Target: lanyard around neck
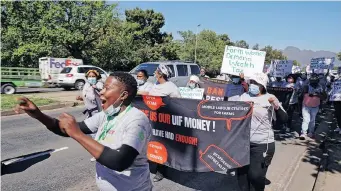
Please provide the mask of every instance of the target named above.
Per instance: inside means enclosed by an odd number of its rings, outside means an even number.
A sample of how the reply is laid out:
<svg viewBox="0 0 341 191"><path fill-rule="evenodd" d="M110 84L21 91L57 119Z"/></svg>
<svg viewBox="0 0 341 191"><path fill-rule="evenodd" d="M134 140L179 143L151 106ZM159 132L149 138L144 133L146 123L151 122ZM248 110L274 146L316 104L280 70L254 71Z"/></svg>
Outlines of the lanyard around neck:
<svg viewBox="0 0 341 191"><path fill-rule="evenodd" d="M110 116L109 118L108 116L107 122L104 127L103 130L98 138L98 141L103 140L104 140L110 130L114 128L118 119L122 118L132 107L130 104L125 110L116 117L114 117L114 118ZM109 124L113 119L113 123L109 126Z"/></svg>

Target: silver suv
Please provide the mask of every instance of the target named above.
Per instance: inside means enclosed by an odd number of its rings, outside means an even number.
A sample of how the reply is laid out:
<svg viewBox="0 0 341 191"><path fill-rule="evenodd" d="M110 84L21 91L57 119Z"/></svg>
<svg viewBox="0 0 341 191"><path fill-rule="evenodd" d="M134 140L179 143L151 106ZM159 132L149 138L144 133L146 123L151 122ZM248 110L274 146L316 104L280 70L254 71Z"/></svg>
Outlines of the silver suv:
<svg viewBox="0 0 341 191"><path fill-rule="evenodd" d="M163 64L166 65L171 68L173 74L171 78L169 80L176 84L179 87L185 87L187 84L191 75L199 75L200 73L200 66L194 63L189 63L181 61L161 61L159 62L150 62L142 63L137 66L129 72L132 75L136 78L136 75L139 70L146 70L149 76L148 81L155 83L156 81L154 74L155 71L159 65L159 64Z"/></svg>

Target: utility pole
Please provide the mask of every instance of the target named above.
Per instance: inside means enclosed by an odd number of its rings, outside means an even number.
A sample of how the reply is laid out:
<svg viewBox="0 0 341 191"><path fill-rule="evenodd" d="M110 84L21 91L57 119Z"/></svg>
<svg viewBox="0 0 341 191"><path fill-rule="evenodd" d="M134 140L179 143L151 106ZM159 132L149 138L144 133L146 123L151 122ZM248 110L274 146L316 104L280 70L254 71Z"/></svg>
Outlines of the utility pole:
<svg viewBox="0 0 341 191"><path fill-rule="evenodd" d="M197 57L197 48L198 34L198 30L201 25L200 23L198 26L197 24L196 36L195 49L195 58L194 63L196 63Z"/></svg>

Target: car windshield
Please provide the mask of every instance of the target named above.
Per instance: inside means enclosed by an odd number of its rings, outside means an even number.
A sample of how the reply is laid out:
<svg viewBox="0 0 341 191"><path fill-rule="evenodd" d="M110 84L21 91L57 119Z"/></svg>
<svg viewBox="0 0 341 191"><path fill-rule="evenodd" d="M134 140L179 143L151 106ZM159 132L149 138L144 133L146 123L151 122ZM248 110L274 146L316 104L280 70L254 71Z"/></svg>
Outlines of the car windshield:
<svg viewBox="0 0 341 191"><path fill-rule="evenodd" d="M133 74L138 74L136 73L140 70L146 70L149 76L153 76L155 71L157 68L159 64L151 63L144 63L142 64L141 64L137 66L132 70L131 71L130 73Z"/></svg>

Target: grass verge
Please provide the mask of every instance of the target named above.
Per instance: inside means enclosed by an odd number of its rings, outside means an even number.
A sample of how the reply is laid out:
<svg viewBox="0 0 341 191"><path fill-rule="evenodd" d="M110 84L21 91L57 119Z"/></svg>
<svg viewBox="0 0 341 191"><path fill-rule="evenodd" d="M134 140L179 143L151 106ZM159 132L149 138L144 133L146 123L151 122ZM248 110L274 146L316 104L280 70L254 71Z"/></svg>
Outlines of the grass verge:
<svg viewBox="0 0 341 191"><path fill-rule="evenodd" d="M6 110L14 108L18 102L17 99L17 98L23 96L21 95L3 95L2 93L1 98L1 110ZM55 100L33 96L27 96L30 100L34 102L37 106L50 105L50 104L57 103L57 101Z"/></svg>

